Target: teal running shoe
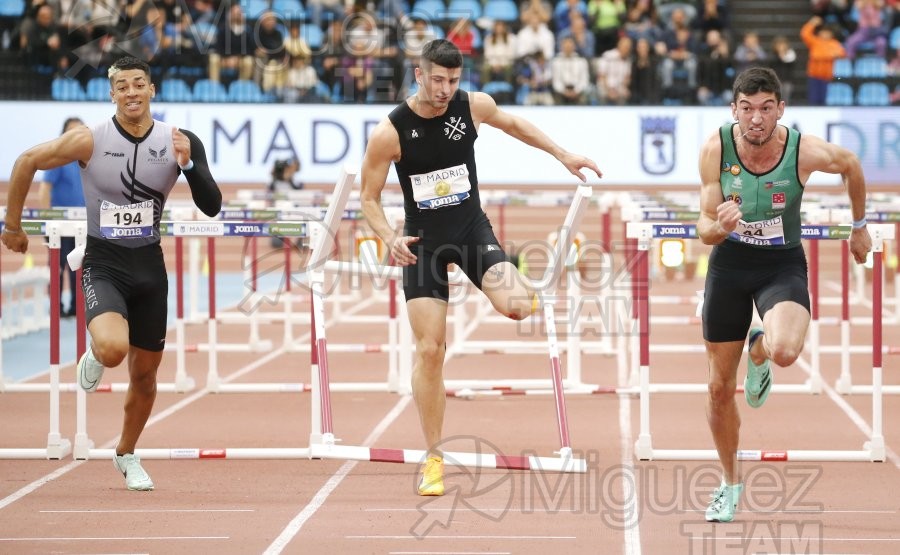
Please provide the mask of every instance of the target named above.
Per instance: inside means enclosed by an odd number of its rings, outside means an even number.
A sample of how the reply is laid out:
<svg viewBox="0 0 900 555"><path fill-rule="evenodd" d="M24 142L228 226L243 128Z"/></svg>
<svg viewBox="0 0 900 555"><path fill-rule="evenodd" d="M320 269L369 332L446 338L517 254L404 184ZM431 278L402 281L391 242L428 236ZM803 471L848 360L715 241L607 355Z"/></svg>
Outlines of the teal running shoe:
<svg viewBox="0 0 900 555"><path fill-rule="evenodd" d="M706 510L705 516L706 522L731 522L734 518L735 511L739 501L743 488L743 484L727 485L723 482L712 494L712 500Z"/></svg>
<svg viewBox="0 0 900 555"><path fill-rule="evenodd" d="M745 398L748 404L754 408L759 408L764 404L771 390L773 380L768 358L762 363L758 365L754 364L749 354L750 350L756 341L764 335L763 329L755 328L750 330L748 342L748 370L744 383L744 388Z"/></svg>

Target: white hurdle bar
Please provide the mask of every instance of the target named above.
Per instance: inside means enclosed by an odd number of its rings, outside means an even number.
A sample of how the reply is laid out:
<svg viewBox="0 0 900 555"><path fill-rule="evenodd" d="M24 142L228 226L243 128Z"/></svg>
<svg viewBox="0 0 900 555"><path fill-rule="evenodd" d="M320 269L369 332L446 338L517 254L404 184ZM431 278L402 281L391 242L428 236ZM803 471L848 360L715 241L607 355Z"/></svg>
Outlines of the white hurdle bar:
<svg viewBox="0 0 900 555"><path fill-rule="evenodd" d="M648 292L649 286L648 253L651 241L663 237L677 237L685 239L697 239L696 226L684 224L675 226L646 223L628 223L627 228L627 237L637 240L638 255L636 277L636 299L640 333L640 433L635 445L635 457L641 460L719 460L716 450L653 449L650 431L649 298ZM885 238L894 236L892 227L874 224L868 229L872 233L875 277L873 281L873 310L872 317L873 339L872 434L861 450L742 450L738 455L743 460L784 461L806 461L873 462L885 460L885 446L883 432L882 381L882 271L883 246ZM849 226L843 226L843 233L803 233L808 239L846 239L849 235ZM807 231L811 226L803 226Z"/></svg>

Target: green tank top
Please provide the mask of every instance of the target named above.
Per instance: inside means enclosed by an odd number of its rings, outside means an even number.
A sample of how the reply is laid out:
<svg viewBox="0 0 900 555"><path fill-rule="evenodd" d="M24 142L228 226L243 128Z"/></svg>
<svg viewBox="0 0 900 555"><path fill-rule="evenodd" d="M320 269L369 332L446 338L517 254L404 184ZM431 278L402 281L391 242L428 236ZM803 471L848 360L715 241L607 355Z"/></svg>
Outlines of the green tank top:
<svg viewBox="0 0 900 555"><path fill-rule="evenodd" d="M796 129L787 128L788 136L781 159L772 170L764 174L755 174L744 167L737 154L733 134L734 123L723 125L720 129L722 153L720 182L724 198L738 203L743 216L735 231L726 239L757 247L775 249L800 246L801 232L801 221L800 208L804 188L798 177L797 163L799 154L800 134Z"/></svg>

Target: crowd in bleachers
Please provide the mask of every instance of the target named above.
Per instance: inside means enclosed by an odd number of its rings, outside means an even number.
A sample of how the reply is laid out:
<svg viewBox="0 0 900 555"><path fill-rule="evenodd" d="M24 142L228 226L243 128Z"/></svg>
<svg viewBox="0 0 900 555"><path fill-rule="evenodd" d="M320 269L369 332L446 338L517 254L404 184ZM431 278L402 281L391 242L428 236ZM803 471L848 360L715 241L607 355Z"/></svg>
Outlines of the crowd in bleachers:
<svg viewBox="0 0 900 555"><path fill-rule="evenodd" d="M466 54L462 88L487 91L501 102L534 105L727 105L734 75L750 65L763 64L775 68L785 84L785 97L797 104L883 104L900 99L886 87L885 78L900 75L900 7L897 0L811 0L811 18L797 36L780 36L765 45L753 30L731 28L727 0L521 0L239 0L39 0L0 0L0 28L4 49L18 50L35 72L54 75L53 97L107 100L106 66L119 55L134 55L150 61L163 101L395 102L414 90L413 73L422 44L434 38L447 38ZM884 86L866 95L857 69L866 65L870 81ZM791 98L792 91L800 81L807 85L808 98ZM798 51L810 56L808 67L798 67Z"/></svg>

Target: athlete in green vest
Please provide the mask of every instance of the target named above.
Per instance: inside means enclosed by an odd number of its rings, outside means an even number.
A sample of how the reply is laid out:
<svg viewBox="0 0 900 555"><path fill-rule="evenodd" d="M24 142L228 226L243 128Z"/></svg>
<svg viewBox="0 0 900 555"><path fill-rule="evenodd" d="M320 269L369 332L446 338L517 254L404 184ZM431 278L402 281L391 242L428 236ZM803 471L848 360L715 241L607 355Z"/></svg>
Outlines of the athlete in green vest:
<svg viewBox="0 0 900 555"><path fill-rule="evenodd" d="M737 371L743 351L744 339L748 337L748 372L744 384L746 401L754 408L764 404L772 385L771 361L783 367L793 364L801 352L810 319L806 258L800 240L800 206L805 183L814 171L841 175L849 195L854 222L848 245L857 263L863 263L872 245L865 218L865 181L859 158L847 149L778 124L785 110L780 81L773 70L754 66L738 75L733 86L732 112L735 122L721 127L703 145L699 160L701 180L701 212L697 231L704 244L715 245L710 256L703 303L703 330L709 365L707 417L723 470L723 480L706 512L706 521L731 522L743 488L736 460L740 422L735 396ZM763 322L762 328L750 329L754 303Z"/></svg>

